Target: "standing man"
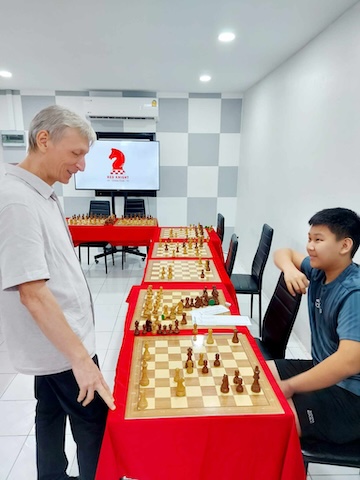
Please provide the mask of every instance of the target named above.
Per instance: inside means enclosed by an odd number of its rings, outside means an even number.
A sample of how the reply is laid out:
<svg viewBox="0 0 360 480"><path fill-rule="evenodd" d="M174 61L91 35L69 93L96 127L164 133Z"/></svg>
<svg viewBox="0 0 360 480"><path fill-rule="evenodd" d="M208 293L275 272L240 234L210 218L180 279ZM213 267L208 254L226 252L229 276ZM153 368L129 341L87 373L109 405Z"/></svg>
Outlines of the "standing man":
<svg viewBox="0 0 360 480"><path fill-rule="evenodd" d="M77 455L81 480L94 480L108 409L115 409L113 397L99 369L95 349L94 315L91 295L75 252L62 210L52 187L55 182L68 183L73 174L85 168L85 155L96 138L94 132L87 122L72 112L59 106L51 106L38 113L32 121L29 130L29 147L27 157L17 166L7 165L0 184L0 317L10 357L17 371L35 376L37 465L39 480L64 480L69 478L66 472L68 462L64 452L65 424L68 416L77 449Z"/></svg>
<svg viewBox="0 0 360 480"><path fill-rule="evenodd" d="M290 293L305 293L308 288L308 306L311 332L312 360L277 360L268 363L282 390L294 412L299 436L311 437L336 443L346 443L360 438L360 268L352 260L359 246L360 240L360 218L355 212L344 208L324 209L316 214L309 220L310 227L307 246L308 257L289 249L278 250L274 256L275 263L284 273L284 277Z"/></svg>

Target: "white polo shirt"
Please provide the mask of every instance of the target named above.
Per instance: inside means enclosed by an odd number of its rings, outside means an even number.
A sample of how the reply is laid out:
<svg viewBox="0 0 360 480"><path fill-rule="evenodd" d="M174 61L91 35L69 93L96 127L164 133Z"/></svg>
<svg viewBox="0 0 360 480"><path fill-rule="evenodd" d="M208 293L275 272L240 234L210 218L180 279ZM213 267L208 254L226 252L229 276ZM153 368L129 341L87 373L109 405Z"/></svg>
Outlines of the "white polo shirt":
<svg viewBox="0 0 360 480"><path fill-rule="evenodd" d="M63 213L52 188L38 177L20 167L5 165L5 175L0 178L0 320L11 360L18 371L26 374L43 375L63 372L71 368L69 361L47 338L41 331L27 309L20 301L18 285L26 282L45 279L48 287L54 295L70 326L80 339L91 356L95 355L95 338L93 309L90 291L76 255Z"/></svg>

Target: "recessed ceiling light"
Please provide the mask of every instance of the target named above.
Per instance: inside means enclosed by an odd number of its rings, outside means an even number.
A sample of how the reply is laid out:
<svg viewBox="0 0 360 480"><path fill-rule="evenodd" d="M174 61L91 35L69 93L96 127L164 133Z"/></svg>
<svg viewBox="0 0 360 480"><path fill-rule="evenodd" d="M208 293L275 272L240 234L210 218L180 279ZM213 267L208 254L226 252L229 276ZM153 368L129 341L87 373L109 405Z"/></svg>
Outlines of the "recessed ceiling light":
<svg viewBox="0 0 360 480"><path fill-rule="evenodd" d="M211 76L206 74L200 76L200 81L205 82L207 82L211 80Z"/></svg>
<svg viewBox="0 0 360 480"><path fill-rule="evenodd" d="M0 71L0 77L8 78L12 77L12 73L7 71Z"/></svg>
<svg viewBox="0 0 360 480"><path fill-rule="evenodd" d="M218 40L222 42L229 42L234 40L235 38L235 34L231 32L223 32L218 36Z"/></svg>

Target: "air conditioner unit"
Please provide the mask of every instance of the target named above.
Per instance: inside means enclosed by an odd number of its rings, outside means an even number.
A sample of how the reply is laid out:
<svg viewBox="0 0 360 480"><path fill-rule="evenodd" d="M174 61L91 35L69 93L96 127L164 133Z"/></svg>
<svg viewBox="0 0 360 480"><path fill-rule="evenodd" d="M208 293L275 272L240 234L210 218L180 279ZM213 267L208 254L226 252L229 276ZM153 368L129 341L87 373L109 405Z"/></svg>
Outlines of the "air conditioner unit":
<svg viewBox="0 0 360 480"><path fill-rule="evenodd" d="M155 98L149 98L139 97L135 98L129 97L89 97L84 100L85 115L91 119L117 119L121 120L128 119L158 120L158 100Z"/></svg>

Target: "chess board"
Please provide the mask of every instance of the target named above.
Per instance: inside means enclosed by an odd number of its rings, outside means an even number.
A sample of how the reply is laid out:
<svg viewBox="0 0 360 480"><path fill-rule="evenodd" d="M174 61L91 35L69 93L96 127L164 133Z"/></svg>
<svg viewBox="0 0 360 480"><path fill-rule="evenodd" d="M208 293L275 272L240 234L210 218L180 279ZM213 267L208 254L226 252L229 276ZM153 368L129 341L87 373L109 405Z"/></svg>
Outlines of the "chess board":
<svg viewBox="0 0 360 480"><path fill-rule="evenodd" d="M197 250L194 242L191 247L186 243L186 250L183 246L180 242L169 243L163 242L160 243L155 243L152 256L154 258L174 258L178 257L191 258L198 258L199 256L202 258L212 258L212 255L208 243L203 243L202 247L198 246ZM184 254L184 249L186 252Z"/></svg>
<svg viewBox="0 0 360 480"><path fill-rule="evenodd" d="M120 218L116 220L115 225L116 226L156 226L157 224L157 219L153 218L146 218L137 217L133 218Z"/></svg>
<svg viewBox="0 0 360 480"><path fill-rule="evenodd" d="M205 271L205 262L203 259L201 266L197 260L148 260L145 275L144 282L202 282L208 285L214 282L221 282L221 280L214 263L211 259L209 261L210 271ZM168 279L168 270L169 266L172 266L172 278ZM201 278L202 269L204 272L205 277ZM162 269L165 268L165 274L162 276Z"/></svg>
<svg viewBox="0 0 360 480"><path fill-rule="evenodd" d="M135 328L135 321L139 320L139 330L142 331L142 327L145 321L148 316L145 310L146 300L149 300L149 309L152 311L156 298L160 298L158 309L160 325L166 325L167 327L171 324L173 328L175 325L175 320L179 320L179 329L192 329L193 327L192 317L190 313L193 310L199 310L194 307L188 308L183 310L186 314L187 325L181 325L182 314L176 312L176 319L170 319L168 315L165 319L161 320L161 316L164 311L164 306L168 305L169 315L171 307L177 306L180 301L183 300L184 305L186 297L195 300L197 296L203 296L203 289L194 289L190 290L178 289L162 289L161 296L159 293L159 289L152 288L152 292L150 293L145 289L140 289L132 320L130 327L133 331ZM218 298L220 305L225 305L226 302L223 290L218 288L219 297ZM153 323L156 319L156 315L152 314L150 316ZM211 296L212 287L208 286L208 295ZM224 314L229 315L229 312Z"/></svg>
<svg viewBox="0 0 360 480"><path fill-rule="evenodd" d="M193 238L193 239L197 238L196 231L194 227L163 227L160 231L160 237L163 239L180 239ZM209 237L208 233L204 227L204 239L208 239ZM199 228L198 233L199 235Z"/></svg>
<svg viewBox="0 0 360 480"><path fill-rule="evenodd" d="M251 387L253 380L254 368L259 365L257 358L245 335L239 334L239 344L232 343L232 334L219 334L213 333L214 345L206 344L207 335L190 336L142 337L134 337L134 347L132 355L125 418L152 418L188 416L230 415L284 413L284 412L268 380L260 369L260 377L259 382L261 389L259 393L252 392ZM143 354L145 343L148 343L150 358L147 362L147 375L149 379L149 386L143 387L139 384L142 373ZM174 379L176 367L180 369L180 374L184 379L186 395L182 397L176 397L176 383ZM244 392L236 393L236 387L233 383L234 371L238 369L243 380ZM193 356L194 366L193 373L187 373L185 366L187 358L187 351L189 347L193 347ZM204 358L208 360L209 373L203 375L202 368L197 364L200 351L204 354ZM229 376L230 393L221 393L220 389L224 373ZM144 390L147 402L147 406L143 410L138 408L139 396ZM221 366L217 367L213 366L215 353L219 353Z"/></svg>

